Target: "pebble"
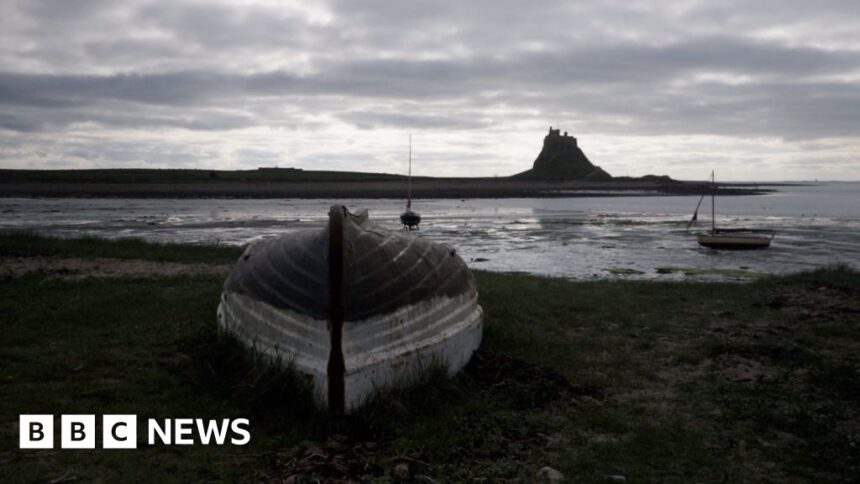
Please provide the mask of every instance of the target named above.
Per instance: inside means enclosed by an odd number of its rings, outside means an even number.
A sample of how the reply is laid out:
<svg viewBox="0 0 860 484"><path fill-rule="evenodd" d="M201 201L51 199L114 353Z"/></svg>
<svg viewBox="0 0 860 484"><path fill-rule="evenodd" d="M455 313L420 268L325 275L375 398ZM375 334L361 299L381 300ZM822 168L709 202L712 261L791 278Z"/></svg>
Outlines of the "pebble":
<svg viewBox="0 0 860 484"><path fill-rule="evenodd" d="M538 471L536 475L536 480L539 482L557 483L564 480L564 474L557 470L547 466L545 466Z"/></svg>

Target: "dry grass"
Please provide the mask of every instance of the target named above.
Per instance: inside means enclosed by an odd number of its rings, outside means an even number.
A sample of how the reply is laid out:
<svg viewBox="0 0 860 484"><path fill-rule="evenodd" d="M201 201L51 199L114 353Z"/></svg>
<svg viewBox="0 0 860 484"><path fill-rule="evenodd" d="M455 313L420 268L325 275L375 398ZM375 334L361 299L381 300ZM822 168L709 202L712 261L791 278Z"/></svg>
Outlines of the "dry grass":
<svg viewBox="0 0 860 484"><path fill-rule="evenodd" d="M860 474L860 274L843 268L745 283L574 282L521 275L477 273L486 326L483 347L463 373L452 380L433 372L412 388L385 392L355 416L332 419L312 407L301 377L268 366L216 332L213 318L223 277L212 275L64 279L37 273L7 276L0 281L0 391L0 440L7 443L0 454L0 475L26 482L51 480L63 476L96 481L138 480L316 482L380 481L529 482L543 466L554 467L576 482L607 482L622 475L628 482L770 482L850 481ZM142 417L250 417L253 439L248 447L143 447L134 452L16 451L18 413L49 413L135 413ZM144 258L185 263L216 262L229 255L214 249L143 247ZM54 257L82 256L83 245L53 241L33 244L33 254L43 254L48 243ZM126 258L128 247L90 241L86 257ZM16 257L28 257L19 244Z"/></svg>

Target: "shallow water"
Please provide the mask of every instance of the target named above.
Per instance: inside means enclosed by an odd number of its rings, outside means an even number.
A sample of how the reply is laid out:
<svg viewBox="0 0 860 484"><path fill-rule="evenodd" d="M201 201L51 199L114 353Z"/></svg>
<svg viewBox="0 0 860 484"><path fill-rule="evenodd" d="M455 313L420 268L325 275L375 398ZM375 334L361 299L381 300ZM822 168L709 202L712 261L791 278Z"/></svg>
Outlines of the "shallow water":
<svg viewBox="0 0 860 484"><path fill-rule="evenodd" d="M669 266L704 270L701 279L733 279L737 274L715 272L740 270L756 273L785 273L841 262L857 267L860 260L860 183L830 183L813 186L780 187L780 192L763 196L721 197L716 200L717 225L724 228L741 227L776 230L777 234L769 250L735 252L715 251L698 247L693 233L710 228L710 198L704 199L697 222L689 232L684 229L699 198L667 196L533 199L416 200L413 207L423 216L420 235L454 246L471 267L497 271L518 271L580 279L595 278L640 278L683 279L682 273L660 274L656 269ZM260 238L324 225L332 200L156 199L42 199L0 198L0 229L26 229L60 235L90 234L105 237L138 237L154 241L211 242L240 245ZM352 211L366 207L375 223L397 229L404 203L393 200L342 200ZM629 269L640 273L615 275L613 269Z"/></svg>

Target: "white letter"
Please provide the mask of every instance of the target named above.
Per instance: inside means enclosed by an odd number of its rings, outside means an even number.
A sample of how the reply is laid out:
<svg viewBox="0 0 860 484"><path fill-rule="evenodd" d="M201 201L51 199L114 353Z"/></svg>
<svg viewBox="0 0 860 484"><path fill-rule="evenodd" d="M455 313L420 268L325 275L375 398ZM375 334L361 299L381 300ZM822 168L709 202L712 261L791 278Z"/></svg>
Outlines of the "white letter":
<svg viewBox="0 0 860 484"><path fill-rule="evenodd" d="M53 415L25 415L19 415L19 448L24 449L49 449L53 448Z"/></svg>
<svg viewBox="0 0 860 484"><path fill-rule="evenodd" d="M249 430L250 424L248 419L241 418L243 419L237 419L232 422L231 427L233 433L243 436L243 439L232 438L230 442L234 445L245 445L249 442L251 437ZM243 429L241 425L248 427L248 429Z"/></svg>
<svg viewBox="0 0 860 484"><path fill-rule="evenodd" d="M108 449L132 449L137 448L137 415L129 414L123 415L104 415L102 420L103 448Z"/></svg>
<svg viewBox="0 0 860 484"><path fill-rule="evenodd" d="M95 415L61 415L61 448L86 449L91 449L95 448Z"/></svg>
<svg viewBox="0 0 860 484"><path fill-rule="evenodd" d="M227 432L230 426L229 419L222 419L222 423L223 427L219 427L216 420L209 420L207 425L204 430L203 419L196 419L196 423L200 437L201 443L207 445L214 434L216 444L223 445L226 437Z"/></svg>
<svg viewBox="0 0 860 484"><path fill-rule="evenodd" d="M148 441L149 445L155 445L155 435L158 434L163 444L170 445L171 443L171 419L166 419L163 429L159 426L157 420L153 419L148 419Z"/></svg>
<svg viewBox="0 0 860 484"><path fill-rule="evenodd" d="M193 435L193 430L190 426L194 423L192 419L186 419L174 419L175 427L175 437L174 441L176 445L192 445L194 442L193 438L189 439L182 436Z"/></svg>

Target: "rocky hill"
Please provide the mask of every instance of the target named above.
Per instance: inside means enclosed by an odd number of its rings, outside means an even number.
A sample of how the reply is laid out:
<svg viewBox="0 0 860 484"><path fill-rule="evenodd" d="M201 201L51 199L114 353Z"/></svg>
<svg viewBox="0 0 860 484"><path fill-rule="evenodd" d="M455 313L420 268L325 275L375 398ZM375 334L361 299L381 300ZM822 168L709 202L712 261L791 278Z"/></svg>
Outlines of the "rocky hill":
<svg viewBox="0 0 860 484"><path fill-rule="evenodd" d="M516 175L512 178L542 180L591 180L598 181L609 180L613 177L597 166L593 165L578 146L576 138L565 132L561 134L559 129L554 129L550 127L549 132L544 139L542 150L535 161L532 169Z"/></svg>

